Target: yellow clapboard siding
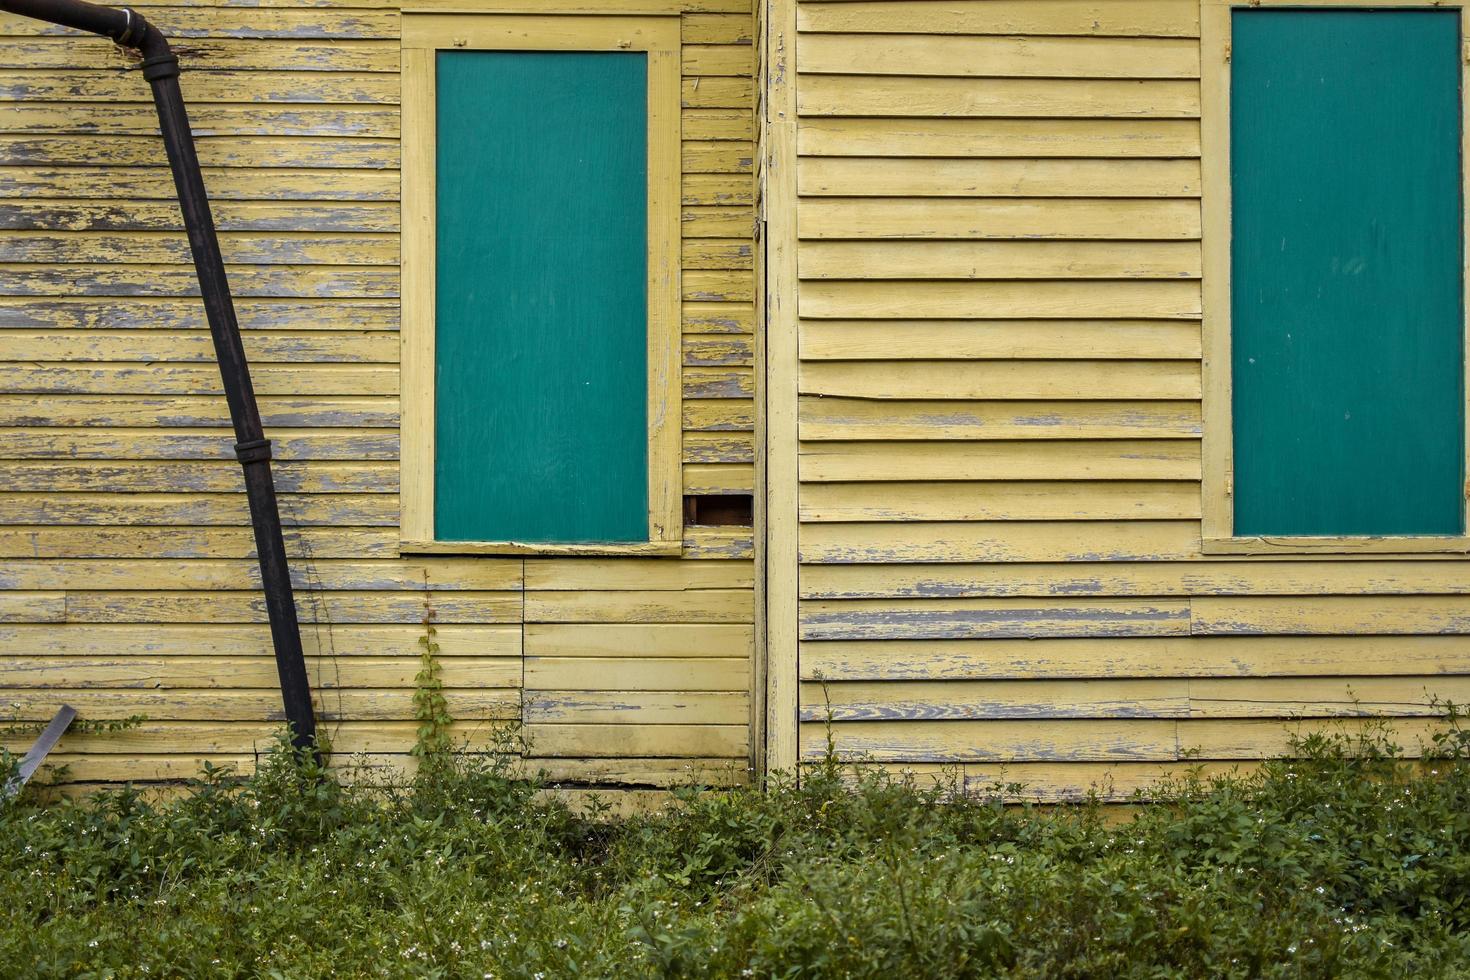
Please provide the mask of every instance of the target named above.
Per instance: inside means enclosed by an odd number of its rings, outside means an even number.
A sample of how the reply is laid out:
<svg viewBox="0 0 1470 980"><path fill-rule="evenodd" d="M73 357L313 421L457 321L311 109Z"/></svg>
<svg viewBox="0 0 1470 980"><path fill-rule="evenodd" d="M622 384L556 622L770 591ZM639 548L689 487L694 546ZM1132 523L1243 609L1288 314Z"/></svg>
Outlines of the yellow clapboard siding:
<svg viewBox="0 0 1470 980"><path fill-rule="evenodd" d="M755 313L751 304L718 302L687 302L682 305L682 326L686 333L722 333L755 334Z"/></svg>
<svg viewBox="0 0 1470 980"><path fill-rule="evenodd" d="M230 423L226 401L220 396L82 395L0 395L0 426L39 426L43 427L86 426L130 427L151 425L220 427ZM354 428L375 427L396 428L399 420L399 399L387 396L359 397L324 396L310 397L262 396L256 402L266 428L340 426Z"/></svg>
<svg viewBox="0 0 1470 980"><path fill-rule="evenodd" d="M213 527L175 526L164 536L154 527L88 527L35 525L16 527L0 527L0 558L137 558L252 557L255 553L253 532L247 527ZM285 533L288 556L300 557L307 553L316 558L351 558L398 557L399 537L395 528L310 527L297 529L287 526Z"/></svg>
<svg viewBox="0 0 1470 980"><path fill-rule="evenodd" d="M754 200L754 180L749 174L683 174L682 179L682 203L687 206L720 207L728 208L738 205L752 205ZM748 221L745 227L737 231L737 235L749 235L752 219L747 208ZM708 110L723 112L737 112L740 110Z"/></svg>
<svg viewBox="0 0 1470 980"><path fill-rule="evenodd" d="M1078 681L988 681L803 683L801 690L801 721L810 722L893 721L1056 719L1081 718L1185 718L1190 716L1190 682L1186 680L1086 680Z"/></svg>
<svg viewBox="0 0 1470 980"><path fill-rule="evenodd" d="M259 567L254 561L205 559L182 562L171 560L17 560L0 562L0 587L30 589L78 589L235 590L259 588ZM518 559L427 557L423 558L371 561L323 560L292 566L293 578L299 588L366 591L451 590L493 591L518 590L524 586L523 563ZM713 580L737 586L750 581L750 568L726 570L714 562L675 566L699 570L708 567L715 573L704 577L694 570L684 576L699 581Z"/></svg>
<svg viewBox="0 0 1470 980"><path fill-rule="evenodd" d="M214 689L39 691L0 688L0 699L20 706L4 713L8 721L48 721L63 704L70 704L83 717L98 720L128 719L139 715L181 721L284 721L284 712L278 690L224 690ZM318 718L325 723L346 718L368 721L412 720L415 715L412 685L395 689L318 691L317 700ZM444 690L450 714L462 721L512 720L520 717L520 691L478 687L472 690Z"/></svg>
<svg viewBox="0 0 1470 980"><path fill-rule="evenodd" d="M607 692L528 690L525 695L523 718L527 724L562 723L630 725L688 724L743 725L747 723L750 711L749 696L745 691L702 692L696 691L666 692L630 691L617 693Z"/></svg>
<svg viewBox="0 0 1470 980"><path fill-rule="evenodd" d="M756 120L748 109L685 109L681 117L685 140L739 140L756 141ZM685 197L688 201L688 188L685 188Z"/></svg>
<svg viewBox="0 0 1470 980"><path fill-rule="evenodd" d="M1203 759L1256 759L1292 756L1295 739L1321 732L1353 735L1382 727L1382 720L1356 719L1306 720L1289 722L1279 719L1245 719L1213 720L1199 719L1178 722L1180 753ZM1403 747L1405 757L1417 757L1435 733L1445 731L1448 725L1442 720L1396 718L1387 726L1391 737Z"/></svg>
<svg viewBox="0 0 1470 980"><path fill-rule="evenodd" d="M751 494L755 486L754 464L708 464L686 463L682 468L685 494Z"/></svg>
<svg viewBox="0 0 1470 980"><path fill-rule="evenodd" d="M752 368L735 366L715 368L705 367L686 368L682 371L683 393L684 398L733 398L752 397L754 393L754 379Z"/></svg>
<svg viewBox="0 0 1470 980"><path fill-rule="evenodd" d="M749 46L755 39L755 18L748 6L740 0L735 0L729 6L739 13L686 13L681 20L681 38L684 43L715 44L743 44Z"/></svg>
<svg viewBox="0 0 1470 980"><path fill-rule="evenodd" d="M823 641L801 645L802 680L855 681L899 681L1095 679L1140 677L1237 678L1448 675L1470 673L1470 644L1464 637L1438 636L1372 637L1237 637L1026 639L921 641L897 640Z"/></svg>
<svg viewBox="0 0 1470 980"><path fill-rule="evenodd" d="M877 762L900 762L1123 761L1178 761L1177 724L1174 720L1051 719L1043 721L988 720L976 721L863 721L842 723L831 730L837 754ZM808 722L800 727L800 748L802 760L818 761L826 751L824 726Z"/></svg>
<svg viewBox="0 0 1470 980"><path fill-rule="evenodd" d="M1278 679L1265 682L1235 678L1198 679L1189 681L1191 718L1273 718L1382 716L1405 717L1443 717L1447 703L1463 704L1470 696L1470 678L1437 676L1393 678L1338 676L1330 678Z"/></svg>
<svg viewBox="0 0 1470 980"><path fill-rule="evenodd" d="M753 252L749 242L721 239L686 239L682 243L682 261L684 269L753 269Z"/></svg>
<svg viewBox="0 0 1470 980"><path fill-rule="evenodd" d="M69 590L64 597L67 623L266 623L265 598L257 592L219 592L197 591L173 593ZM421 623L426 613L426 594L365 591L335 591L297 595L298 614L306 623L338 624ZM521 602L519 593L497 592L435 592L427 599L437 623L454 624L512 623L519 621Z"/></svg>
<svg viewBox="0 0 1470 980"><path fill-rule="evenodd" d="M1119 37L1198 37L1199 13L1197 5L1187 0L993 0L953 3L942 0L859 0L855 2L800 3L796 20L800 31L884 33L913 32L918 24L931 33L1024 35L1029 34L1089 35Z"/></svg>
<svg viewBox="0 0 1470 980"><path fill-rule="evenodd" d="M65 735L56 748L63 753L97 753L124 757L141 753L180 753L197 754L265 752L284 730L281 721L149 721L123 732L83 733L74 731ZM332 748L335 755L344 759L356 753L409 752L415 741L416 722L406 721L344 721L332 725ZM497 727L474 721L452 725L449 732L456 744L464 744L473 751L494 745ZM6 749L24 749L30 738L7 737L0 741Z"/></svg>
<svg viewBox="0 0 1470 980"><path fill-rule="evenodd" d="M1198 157L1200 150L1199 124L1193 120L1151 119L1101 120L954 118L827 118L804 119L798 131L798 145L802 156L949 157L1127 158Z"/></svg>
<svg viewBox="0 0 1470 980"><path fill-rule="evenodd" d="M741 141L697 141L685 140L682 145L682 170L686 173L719 173L730 174L749 173L753 169L754 147L752 143Z"/></svg>
<svg viewBox="0 0 1470 980"><path fill-rule="evenodd" d="M356 130L372 131L350 119L335 119L352 131L342 135L254 135L236 136L215 134L190 112L197 154L205 171L207 184L213 198L215 185L208 183L208 175L242 174L248 182L251 170L281 168L322 168L324 188L354 181L358 171L379 169L396 170L400 161L398 139L356 135ZM149 134L157 123L146 108L125 105L107 108L108 130L104 135L72 133L79 124L66 125L64 118L52 119L50 111L18 105L9 128L21 128L17 135L3 135L8 125L0 122L0 154L9 164L54 167L126 167L167 168L167 159L158 135L118 135L113 124L113 110L126 122L132 119L134 133ZM301 113L286 117L268 107L258 107L253 122L241 112L235 128L268 124L257 131L267 134L292 132ZM202 116L221 116L228 121L237 110L232 107L201 106ZM147 170L138 179L148 180ZM121 175L124 185L131 178ZM30 123L30 129L15 126ZM228 182L220 190L228 191Z"/></svg>
<svg viewBox="0 0 1470 980"><path fill-rule="evenodd" d="M1200 472L1199 443L1189 440L1017 441L990 442L814 443L801 446L800 473L803 482L992 480L1198 480Z"/></svg>
<svg viewBox="0 0 1470 980"><path fill-rule="evenodd" d="M750 687L750 662L745 658L718 658L714 657L649 659L629 657L608 658L534 656L528 650L525 661L523 685L529 690L632 691L711 691L744 692Z"/></svg>
<svg viewBox="0 0 1470 980"><path fill-rule="evenodd" d="M682 461L696 463L752 463L754 459L753 436L749 433L711 432L684 432L682 442Z"/></svg>
<svg viewBox="0 0 1470 980"><path fill-rule="evenodd" d="M50 491L89 491L134 493L243 492L244 486L239 465L220 454L212 459L190 459L186 461L111 459L8 460L5 464L6 471L31 492ZM368 492L397 493L397 467L365 462L324 460L308 462L278 462L271 467L276 486L279 492L317 493Z"/></svg>
<svg viewBox="0 0 1470 980"><path fill-rule="evenodd" d="M754 407L752 403L743 399L711 400L689 399L683 403L683 427L690 431L749 431L754 429Z"/></svg>
<svg viewBox="0 0 1470 980"><path fill-rule="evenodd" d="M684 76L750 76L754 69L754 60L751 48L748 44L702 44L690 43L687 38L681 49L681 63Z"/></svg>
<svg viewBox="0 0 1470 980"><path fill-rule="evenodd" d="M754 229L755 219L752 208L748 206L723 204L712 206L686 206L681 212L681 231L684 237L735 237L749 234Z"/></svg>
<svg viewBox="0 0 1470 980"><path fill-rule="evenodd" d="M277 71L350 71L397 72L399 65L399 45L396 40L373 40L297 41L289 39L192 39L178 54L183 70L190 74L217 69ZM0 67L36 69L70 69L103 66L117 68L133 64L122 49L102 39L82 36L13 39L6 44Z"/></svg>
<svg viewBox="0 0 1470 980"><path fill-rule="evenodd" d="M1128 280L1200 278L1200 248L1195 242L953 241L848 242L814 241L803 244L799 251L799 275L804 279L876 279L880 280L1101 279Z"/></svg>
<svg viewBox="0 0 1470 980"><path fill-rule="evenodd" d="M700 77L696 78L684 78L681 85L681 100L683 108L748 108L754 104L755 89L750 77Z"/></svg>
<svg viewBox="0 0 1470 980"><path fill-rule="evenodd" d="M254 100L271 103L330 104L398 104L399 82L393 74L377 73L301 71L240 71L227 69L189 74L185 83L188 104L231 103ZM13 101L45 102L54 104L105 102L151 102L150 92L139 75L111 70L36 72L13 72L0 70L0 104Z"/></svg>
<svg viewBox="0 0 1470 980"><path fill-rule="evenodd" d="M749 271L727 271L691 270L682 275L683 300L710 302L754 302L754 285L753 274Z"/></svg>
<svg viewBox="0 0 1470 980"><path fill-rule="evenodd" d="M1192 80L980 78L946 78L885 75L877 76L812 74L800 78L798 108L805 116L914 117L1196 118L1200 114L1199 84Z"/></svg>
<svg viewBox="0 0 1470 980"><path fill-rule="evenodd" d="M625 725L538 723L525 725L521 732L527 741L531 758L570 756L588 758L631 756L675 758L711 757L726 758L743 758L748 752L748 729L746 725Z"/></svg>
<svg viewBox="0 0 1470 980"><path fill-rule="evenodd" d="M949 639L1027 637L1120 637L1189 635L1190 617L1188 601L1161 599L884 599L801 602L800 635L802 640L882 639Z"/></svg>
<svg viewBox="0 0 1470 980"><path fill-rule="evenodd" d="M720 334L686 334L682 339L681 348L682 362L688 366L732 365L752 365L754 358L753 344L750 338L738 335Z"/></svg>
<svg viewBox="0 0 1470 980"><path fill-rule="evenodd" d="M566 591L527 591L522 616L527 623L654 623L677 622L738 623L749 622L753 614L751 593L744 589L695 589L680 591L617 590L599 591L578 589Z"/></svg>
<svg viewBox="0 0 1470 980"><path fill-rule="evenodd" d="M1277 562L1241 561L1198 561L1189 563L988 565L824 566L803 571L802 594L810 598L947 597L1021 595L1177 596L1470 595L1470 571L1460 562L1291 560ZM1116 493L1146 492L1147 484L1118 484ZM804 489L804 495L833 488L815 486ZM1099 492L1096 483L1086 489Z"/></svg>
<svg viewBox="0 0 1470 980"><path fill-rule="evenodd" d="M1447 699L1461 704L1470 692L1470 679L1463 677L1341 677L1289 679L1227 678L1150 680L1098 680L921 681L803 684L802 721L821 721L828 717L829 705L833 721L925 721L942 720L1100 718L1293 718L1298 717L1427 716L1442 715Z"/></svg>
<svg viewBox="0 0 1470 980"><path fill-rule="evenodd" d="M1189 559L1201 553L1198 522L1176 521L1132 521L1124 522L1091 522L1082 528L1063 522L962 522L805 524L800 532L800 558L802 562L823 563L1134 561L1168 561Z"/></svg>
<svg viewBox="0 0 1470 980"><path fill-rule="evenodd" d="M749 658L753 653L754 633L751 625L699 624L528 624L524 628L524 645L526 658L648 659L653 658ZM591 676L586 670L580 676Z"/></svg>
<svg viewBox="0 0 1470 980"><path fill-rule="evenodd" d="M0 363L0 390L13 393L222 394L218 367L210 364L45 362L25 364L5 362ZM311 392L329 395L397 395L399 372L395 366L361 366L349 364L311 364L299 366L263 364L252 366L251 375L256 392L265 395L299 395Z"/></svg>
<svg viewBox="0 0 1470 980"><path fill-rule="evenodd" d="M1190 481L1117 483L1034 481L1030 482L956 482L816 483L803 487L800 505L801 520L814 522L843 521L1079 520L1194 519L1200 516L1199 484Z"/></svg>
<svg viewBox="0 0 1470 980"><path fill-rule="evenodd" d="M1325 730L1354 729L1351 720L1307 721L1288 724L1280 719L1206 721L1056 719L1041 721L880 721L843 723L833 729L838 754L879 762L1134 761L1178 761L1194 750L1193 758L1208 760L1252 759L1290 754L1292 735ZM1410 756L1417 755L1422 740L1444 727L1442 722L1403 718L1392 725ZM809 761L820 760L825 750L825 736L820 726L809 722L801 727L802 758Z"/></svg>
<svg viewBox="0 0 1470 980"><path fill-rule="evenodd" d="M395 138L399 135L399 114L397 106L351 105L280 105L252 106L247 103L204 103L190 109L191 127L198 137L269 137L298 136L336 139L362 137L378 139ZM153 136L156 142L157 115L140 87L140 101L128 103L15 103L8 109L0 131L16 134L72 134L115 133L125 136ZM158 161L157 151L140 150L150 163ZM211 164L217 162L212 152L200 162ZM108 123L104 130L95 120L105 117ZM372 147L376 159L385 148ZM299 161L300 148L291 154L291 159ZM114 152L121 154L130 150L123 145ZM95 158L81 161L88 163L104 162Z"/></svg>
<svg viewBox="0 0 1470 980"><path fill-rule="evenodd" d="M901 33L885 34L814 33L802 38L797 51L800 72L851 75L1034 77L1045 78L1198 79L1200 62L1198 43L1188 39L1125 38L955 36Z"/></svg>
<svg viewBox="0 0 1470 980"><path fill-rule="evenodd" d="M521 769L530 774L539 774L549 782L584 784L599 786L638 786L677 787L695 784L713 787L727 787L749 783L749 768L738 761L727 758L689 759L624 758L590 759L565 758L561 759L539 759L525 763Z"/></svg>
<svg viewBox="0 0 1470 980"><path fill-rule="evenodd" d="M60 623L66 620L66 597L63 593L52 591L11 591L0 593L0 623Z"/></svg>
<svg viewBox="0 0 1470 980"><path fill-rule="evenodd" d="M398 232L398 206L372 202L327 203L223 201L211 205L216 227L222 232L247 231ZM32 202L28 201L0 205L0 226L8 230L176 231L183 227L178 205L161 202L139 201L120 203L64 200ZM231 277L241 273L238 266Z"/></svg>
<svg viewBox="0 0 1470 980"><path fill-rule="evenodd" d="M1086 281L909 281L898 284L887 281L839 281L821 280L802 283L801 316L817 318L953 317L1008 318L1027 316L1067 319L1101 317L1179 319L1198 319L1201 314L1201 290L1198 281L1138 280Z"/></svg>
<svg viewBox="0 0 1470 980"><path fill-rule="evenodd" d="M47 657L140 658L139 676L145 676L153 657L206 657L215 660L234 658L274 658L270 634L267 625L217 624L90 624L0 626L0 655L31 661ZM422 653L418 640L425 634L422 625L346 625L302 629L303 646L308 656L335 657L417 657ZM519 626L445 624L437 628L436 641L444 658L503 658L513 661L518 674L522 632ZM486 684L496 680L501 668L492 666L486 676Z"/></svg>
<svg viewBox="0 0 1470 980"><path fill-rule="evenodd" d="M396 11L308 9L294 9L283 5L270 8L163 6L147 6L147 18L169 38L213 37L220 38L397 38L399 18ZM12 14L0 14L0 36L23 37L66 35L70 30Z"/></svg>
<svg viewBox="0 0 1470 980"><path fill-rule="evenodd" d="M1449 596L1439 597L1412 596L1363 598L1342 596L1307 599L1274 597L1229 598L1225 597L1199 597L1192 601L1193 616L1192 631L1198 635L1267 634L1371 634L1470 633L1470 599Z"/></svg>
<svg viewBox="0 0 1470 980"><path fill-rule="evenodd" d="M0 458L73 460L88 459L142 460L147 459L230 459L233 455L234 436L229 430L144 428L49 429L37 427L0 428ZM397 460L397 431L380 429L314 429L288 428L267 433L271 437L274 458L286 461L316 459Z"/></svg>
<svg viewBox="0 0 1470 980"><path fill-rule="evenodd" d="M224 654L211 657L144 657L140 655L53 657L41 654L0 659L0 675L13 690L44 689L65 693L98 689L193 689L249 691L257 688L274 693L281 683L274 657L233 657ZM413 678L424 666L419 657L347 657L307 657L306 673L321 698L331 698L338 689L382 688L413 689ZM441 661L442 680L447 688L520 688L520 657L444 657ZM5 701L24 701L30 693L13 693Z"/></svg>
<svg viewBox="0 0 1470 980"><path fill-rule="evenodd" d="M712 560L750 560L754 558L754 548L753 529L749 527L691 526L685 528L682 553L683 559Z"/></svg>
<svg viewBox="0 0 1470 980"><path fill-rule="evenodd" d="M814 198L802 200L799 223L802 239L1006 239L1197 240L1200 236L1200 210L1197 202L1171 199L957 198Z"/></svg>
<svg viewBox="0 0 1470 980"><path fill-rule="evenodd" d="M116 330L194 330L208 327L200 298L113 297L107 298L58 297L38 298L0 296L0 323L7 329ZM397 301L349 299L326 300L260 298L236 301L235 308L240 327L247 337L255 331L294 329L318 331L341 330L351 331L398 330L399 318Z"/></svg>
<svg viewBox="0 0 1470 980"><path fill-rule="evenodd" d="M204 331L177 332L168 330L62 330L30 331L14 330L5 332L5 353L11 360L99 362L202 362L214 365L217 361L211 335ZM253 331L242 338L250 364L344 363L397 363L400 345L397 331L271 331Z"/></svg>
<svg viewBox="0 0 1470 980"><path fill-rule="evenodd" d="M880 440L1144 438L1185 438L1201 434L1198 403L1157 401L948 401L880 400L819 396L800 399L800 430L803 440Z"/></svg>
<svg viewBox="0 0 1470 980"><path fill-rule="evenodd" d="M142 783L159 782L175 782L200 778L206 762L236 774L249 774L255 770L257 756L253 753L245 754L202 753L186 751L174 754L156 753L135 755L131 757L52 752L40 769L43 778L55 775L64 770L68 781L55 788L57 792L68 796L73 789L84 796L99 787L88 784L99 783L104 785L122 782Z"/></svg>
<svg viewBox="0 0 1470 980"><path fill-rule="evenodd" d="M811 156L800 159L798 166L798 189L803 196L874 197L1108 197L1148 198L1198 197L1202 178L1197 159L988 159L975 157L944 159L885 156Z"/></svg>
<svg viewBox="0 0 1470 980"><path fill-rule="evenodd" d="M898 361L815 361L802 364L799 381L801 394L873 399L1063 399L1196 400L1200 392L1200 374L1197 362L1178 360L1144 361L1074 361L1052 360L930 361L906 360Z"/></svg>
<svg viewBox="0 0 1470 980"><path fill-rule="evenodd" d="M156 232L136 232L129 234L58 232L11 232L0 240L0 262L52 264L106 262L136 264L177 263L192 266L192 254L182 233ZM234 233L218 236L226 263L277 265L397 265L399 253L396 235L321 235L308 233Z"/></svg>
<svg viewBox="0 0 1470 980"><path fill-rule="evenodd" d="M0 288L10 295L164 295L183 296L198 295L199 286L193 268L152 264L106 266L37 264L0 264ZM227 269L232 290L242 296L301 297L327 298L337 296L377 298L398 296L399 270L374 266L275 266L231 265Z"/></svg>
<svg viewBox="0 0 1470 980"><path fill-rule="evenodd" d="M662 559L601 559L531 558L524 562L525 588L530 591L606 591L610 590L679 591L710 589L747 589L753 586L754 567L744 562L672 562Z"/></svg>
<svg viewBox="0 0 1470 980"><path fill-rule="evenodd" d="M53 493L49 494L0 492L0 525L68 524L129 526L134 525L167 526L178 523L197 525L246 525L251 521L246 499L240 494L161 494ZM294 525L328 525L397 526L399 509L396 494L343 494L313 495L281 494L278 507Z"/></svg>
<svg viewBox="0 0 1470 980"><path fill-rule="evenodd" d="M399 172L384 168L368 169L318 170L259 167L209 167L202 172L207 191L212 201L393 201L399 194ZM0 171L0 199L105 199L115 196L135 200L173 200L177 193L170 173L162 167L74 166L53 166L7 167ZM240 236L220 236L228 261L240 261L230 251ZM83 237L73 232L62 241L93 241L97 236ZM113 238L122 249L135 240ZM52 261L80 261L72 257ZM181 233L171 240L183 241Z"/></svg>
<svg viewBox="0 0 1470 980"><path fill-rule="evenodd" d="M1084 357L1113 360L1194 360L1200 356L1200 329L1198 323L1142 320L889 320L876 321L854 320L815 320L802 323L802 356L804 360L869 360L882 361L931 360L1075 358Z"/></svg>

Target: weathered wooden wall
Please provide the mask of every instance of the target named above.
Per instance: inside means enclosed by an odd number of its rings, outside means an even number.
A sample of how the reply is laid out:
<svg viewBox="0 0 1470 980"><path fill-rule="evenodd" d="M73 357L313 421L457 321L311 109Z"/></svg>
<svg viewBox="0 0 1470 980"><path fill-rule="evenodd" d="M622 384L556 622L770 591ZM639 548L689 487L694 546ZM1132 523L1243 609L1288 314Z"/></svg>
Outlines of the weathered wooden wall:
<svg viewBox="0 0 1470 980"><path fill-rule="evenodd" d="M1433 694L1463 702L1469 694L1470 575L1464 559L1294 556L1272 561L1201 554L1201 174L1199 0L795 0L772 3L770 66L777 94L795 69L796 283L771 266L773 308L794 294L798 303L799 385L799 568L771 567L774 609L788 584L800 597L799 725L772 714L772 738L791 737L806 761L821 756L829 705L839 752L920 770L955 764L974 785L1021 779L1045 796L1074 795L1108 774L1122 793L1183 760L1252 760L1285 748L1285 718L1396 715L1412 749ZM775 105L767 200L780 199L783 120ZM772 425L780 425L779 367L772 364Z"/></svg>
<svg viewBox="0 0 1470 980"><path fill-rule="evenodd" d="M534 759L558 778L654 785L685 778L690 766L739 779L747 757L753 602L750 528L690 528L683 559L398 558L399 14L394 3L219 2L137 7L174 39L269 437L275 441L278 480L319 709L337 749L397 766L412 743L412 690L426 598L436 613L450 709L464 738L483 738L489 722L523 719ZM87 718L149 717L136 731L65 738L54 758L79 782L189 776L204 759L247 766L281 713L246 512L223 400L146 84L105 41L0 15L0 613L0 714L38 720L68 700ZM683 14L684 492L749 493L753 482L752 13L748 0L661 0L636 6ZM617 11L619 0L554 5L535 0L513 9ZM475 2L442 9L495 9Z"/></svg>

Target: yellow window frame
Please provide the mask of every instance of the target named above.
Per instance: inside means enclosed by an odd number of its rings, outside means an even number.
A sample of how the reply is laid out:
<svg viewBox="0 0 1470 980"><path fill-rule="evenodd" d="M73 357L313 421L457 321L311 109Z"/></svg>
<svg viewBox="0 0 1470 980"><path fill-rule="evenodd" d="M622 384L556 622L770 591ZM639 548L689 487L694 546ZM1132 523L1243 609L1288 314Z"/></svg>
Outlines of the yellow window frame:
<svg viewBox="0 0 1470 980"><path fill-rule="evenodd" d="M1409 0L1201 0L1201 105L1203 313L1202 336L1202 551L1207 554L1267 555L1323 553L1413 554L1470 552L1470 534L1439 536L1236 536L1233 526L1233 437L1231 363L1231 242L1230 119L1232 10L1265 7L1386 8L1455 9L1455 5ZM1462 53L1462 177L1465 201L1470 201L1470 69L1466 63L1470 50ZM1470 36L1470 7L1460 7L1462 47ZM1470 460L1470 386L1466 384L1466 457ZM1464 240L1470 245L1470 208L1465 208ZM1465 269L1466 309L1470 312L1470 270ZM1470 488L1468 484L1463 509L1470 529ZM1470 351L1470 320L1467 316L1465 351Z"/></svg>
<svg viewBox="0 0 1470 980"><path fill-rule="evenodd" d="M681 199L680 24L678 16L618 16L485 13L405 13L402 19L402 165L401 221L402 275L401 360L400 551L404 553L678 555L683 535L681 452L682 426L680 358L680 203ZM648 232L648 542L553 544L511 541L439 541L434 534L435 389L436 105L434 56L438 50L637 51L647 52Z"/></svg>

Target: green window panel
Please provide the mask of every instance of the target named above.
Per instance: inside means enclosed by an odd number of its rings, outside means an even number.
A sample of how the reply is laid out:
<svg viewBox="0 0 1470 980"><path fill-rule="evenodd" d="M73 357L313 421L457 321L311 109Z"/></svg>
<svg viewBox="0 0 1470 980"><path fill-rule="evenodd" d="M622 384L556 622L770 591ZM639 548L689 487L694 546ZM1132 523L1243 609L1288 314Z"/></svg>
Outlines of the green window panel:
<svg viewBox="0 0 1470 980"><path fill-rule="evenodd" d="M439 541L635 542L648 540L647 305L647 58L643 52L440 51L437 55L436 275L434 523Z"/></svg>
<svg viewBox="0 0 1470 980"><path fill-rule="evenodd" d="M1460 18L1458 10L1300 9L1234 10L1231 47L1232 333L1234 532L1238 535L1455 535L1463 532L1464 402Z"/></svg>

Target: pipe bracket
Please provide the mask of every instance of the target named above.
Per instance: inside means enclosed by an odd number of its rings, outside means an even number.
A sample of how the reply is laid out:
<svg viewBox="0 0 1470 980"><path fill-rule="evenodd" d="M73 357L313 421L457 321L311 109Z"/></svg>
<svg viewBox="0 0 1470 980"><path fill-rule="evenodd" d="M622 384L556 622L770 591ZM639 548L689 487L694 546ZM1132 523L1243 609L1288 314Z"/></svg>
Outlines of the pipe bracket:
<svg viewBox="0 0 1470 980"><path fill-rule="evenodd" d="M235 444L234 448L238 461L243 465L257 462L268 461L272 458L271 449L271 442L268 438Z"/></svg>
<svg viewBox="0 0 1470 980"><path fill-rule="evenodd" d="M142 72L144 79L150 82L165 78L178 76L180 72L178 59L173 53L156 55L144 59L141 63Z"/></svg>

